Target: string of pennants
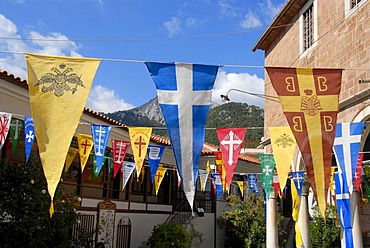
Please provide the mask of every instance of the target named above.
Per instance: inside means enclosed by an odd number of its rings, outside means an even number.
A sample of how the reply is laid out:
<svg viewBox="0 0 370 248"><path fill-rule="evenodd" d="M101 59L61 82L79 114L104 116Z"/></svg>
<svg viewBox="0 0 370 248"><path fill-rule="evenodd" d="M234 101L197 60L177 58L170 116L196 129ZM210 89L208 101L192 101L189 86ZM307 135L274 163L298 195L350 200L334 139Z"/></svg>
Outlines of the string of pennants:
<svg viewBox="0 0 370 248"><path fill-rule="evenodd" d="M262 168L262 183L267 190L272 185L267 181L273 177L274 159L280 183L285 183L291 168L285 161L291 161L295 152L290 146L297 146L302 156L308 178L321 213L325 217L326 203L326 196L330 184L331 160L333 145L339 167L338 172L344 185L347 185L350 192L354 172L353 161L358 161L359 145L353 151L352 127L348 128L349 123L337 124L342 69L328 69L265 67L266 71L277 94L289 125L282 134L277 130L275 135L280 141L274 139L274 130L270 127L270 132L273 155L263 154L259 156ZM97 69L101 59L63 57L26 54L29 92L34 128L34 134L37 138L40 158L48 185L51 202L50 215L53 213L53 197L62 172L71 141L80 119ZM193 206L199 163L204 140L205 125L210 105L212 91L219 66L215 66L179 63L163 63L145 62L157 90L158 101L164 117L176 163L177 170L185 194L191 207ZM229 188L247 128L232 128L230 129L216 129L219 138L223 164L225 168L225 187ZM136 141L140 147L148 146L150 134L141 130L129 136ZM146 150L133 149L136 170L144 158ZM102 138L103 129L96 129L98 137ZM99 144L95 149L95 155L103 150ZM222 182L223 173L213 180ZM97 168L102 158L97 158ZM278 165L285 160L283 167ZM283 150L289 150L286 154ZM361 138L361 134L356 136Z"/></svg>

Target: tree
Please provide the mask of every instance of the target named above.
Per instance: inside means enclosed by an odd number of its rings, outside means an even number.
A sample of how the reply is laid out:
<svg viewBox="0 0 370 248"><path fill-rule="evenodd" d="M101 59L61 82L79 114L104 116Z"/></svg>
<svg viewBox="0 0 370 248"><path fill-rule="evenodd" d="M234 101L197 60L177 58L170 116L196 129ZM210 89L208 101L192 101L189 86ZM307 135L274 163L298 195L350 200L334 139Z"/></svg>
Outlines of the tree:
<svg viewBox="0 0 370 248"><path fill-rule="evenodd" d="M54 199L54 204L55 212L51 219L49 213L50 197L47 191L47 186L40 161L25 164L17 163L6 163L1 160L0 165L0 238L2 243L2 247L69 247L70 239L70 232L73 225L76 221L77 214L74 209L76 202L76 198L66 192L59 186L57 190Z"/></svg>
<svg viewBox="0 0 370 248"><path fill-rule="evenodd" d="M148 241L149 247L158 248L166 248L170 247L183 248L188 248L191 242L190 237L186 229L180 224L173 222L166 223L155 226Z"/></svg>
<svg viewBox="0 0 370 248"><path fill-rule="evenodd" d="M219 222L221 226L225 227L225 233L226 231L224 247L233 248L247 247L252 248L266 247L266 221L264 211L264 202L262 196L257 196L254 194L249 194L245 196L245 201L241 202L240 197L231 195L227 199L232 209L227 211L224 211L220 217ZM283 238L283 229L279 227L279 240L281 246L286 242ZM281 215L278 219L279 224L283 218Z"/></svg>

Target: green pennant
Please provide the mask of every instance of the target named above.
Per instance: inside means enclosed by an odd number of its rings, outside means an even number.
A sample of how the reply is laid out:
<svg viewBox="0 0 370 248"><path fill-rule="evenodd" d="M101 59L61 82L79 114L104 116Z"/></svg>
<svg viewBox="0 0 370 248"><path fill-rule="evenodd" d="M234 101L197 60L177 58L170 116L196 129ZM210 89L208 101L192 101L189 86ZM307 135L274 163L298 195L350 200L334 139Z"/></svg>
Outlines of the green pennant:
<svg viewBox="0 0 370 248"><path fill-rule="evenodd" d="M18 143L20 139L20 133L24 125L22 120L18 120L18 119L13 118L11 119L10 130L10 134L12 146L12 152L14 153L18 144Z"/></svg>
<svg viewBox="0 0 370 248"><path fill-rule="evenodd" d="M93 178L96 179L99 175L98 170L96 164L96 159L94 154L93 159ZM103 166L105 162L107 157L105 156L104 155ZM101 175L103 170L100 171L100 177Z"/></svg>
<svg viewBox="0 0 370 248"><path fill-rule="evenodd" d="M112 153L110 151L108 154L107 160L108 158L107 162L108 160L108 173L113 174L114 168Z"/></svg>
<svg viewBox="0 0 370 248"><path fill-rule="evenodd" d="M260 176L261 181L264 189L265 190L267 199L269 199L270 194L272 186L272 181L274 174L274 169L275 163L274 159L273 154L257 154L259 159L262 172Z"/></svg>

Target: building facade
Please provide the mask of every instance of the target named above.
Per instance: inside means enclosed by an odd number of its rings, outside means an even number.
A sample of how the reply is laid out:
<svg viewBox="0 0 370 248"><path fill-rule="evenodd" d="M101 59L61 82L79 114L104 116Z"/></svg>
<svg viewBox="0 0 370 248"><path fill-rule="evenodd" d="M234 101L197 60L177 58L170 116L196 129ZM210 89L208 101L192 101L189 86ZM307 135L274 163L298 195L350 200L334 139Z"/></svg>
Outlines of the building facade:
<svg viewBox="0 0 370 248"><path fill-rule="evenodd" d="M370 58L370 0L341 0L335 1L313 0L288 0L252 49L254 51L259 49L264 51L265 59L265 66L286 67L321 68L343 68L341 89L339 99L338 123L344 123L362 121L366 121L364 132L362 136L361 151L365 152L364 161L370 160L370 143L368 136L370 130L368 121L370 117ZM288 125L280 104L272 101L265 100L264 143L266 152L272 152L269 140L268 127ZM361 226L364 239L370 239L370 206L360 201ZM264 89L266 95L277 96L275 91L266 72Z"/></svg>

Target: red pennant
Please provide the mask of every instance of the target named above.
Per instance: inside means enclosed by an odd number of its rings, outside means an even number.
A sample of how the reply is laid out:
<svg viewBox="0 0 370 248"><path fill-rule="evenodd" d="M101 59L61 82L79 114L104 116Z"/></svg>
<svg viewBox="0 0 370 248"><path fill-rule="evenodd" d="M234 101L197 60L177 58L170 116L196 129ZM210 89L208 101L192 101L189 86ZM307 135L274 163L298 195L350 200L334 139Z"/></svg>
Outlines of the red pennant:
<svg viewBox="0 0 370 248"><path fill-rule="evenodd" d="M112 151L114 167L114 177L115 177L117 173L121 168L122 167L124 158L128 149L130 145L130 142L128 141L116 140L112 140Z"/></svg>
<svg viewBox="0 0 370 248"><path fill-rule="evenodd" d="M278 194L281 198L280 188L280 185L278 175L276 172L273 177L273 185L277 196Z"/></svg>
<svg viewBox="0 0 370 248"><path fill-rule="evenodd" d="M226 180L227 188L229 188L233 177L240 153L243 144L246 131L246 128L218 128L216 129L220 145L224 165L226 173Z"/></svg>
<svg viewBox="0 0 370 248"><path fill-rule="evenodd" d="M353 181L355 186L357 190L360 190L361 183L362 171L362 164L364 156L364 153L362 152L360 152L358 156L358 159L355 173L354 177L354 181Z"/></svg>

